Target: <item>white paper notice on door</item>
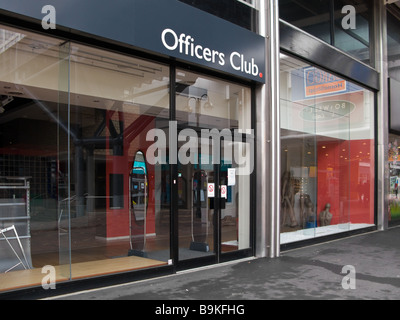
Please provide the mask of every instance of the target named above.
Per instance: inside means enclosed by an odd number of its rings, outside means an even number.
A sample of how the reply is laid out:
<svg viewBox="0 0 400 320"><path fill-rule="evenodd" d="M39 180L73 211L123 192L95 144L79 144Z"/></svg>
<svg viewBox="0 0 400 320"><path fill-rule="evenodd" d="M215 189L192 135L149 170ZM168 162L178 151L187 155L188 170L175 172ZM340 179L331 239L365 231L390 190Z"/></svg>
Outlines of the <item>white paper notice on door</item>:
<svg viewBox="0 0 400 320"><path fill-rule="evenodd" d="M236 183L236 169L234 168L228 168L228 186L234 186Z"/></svg>

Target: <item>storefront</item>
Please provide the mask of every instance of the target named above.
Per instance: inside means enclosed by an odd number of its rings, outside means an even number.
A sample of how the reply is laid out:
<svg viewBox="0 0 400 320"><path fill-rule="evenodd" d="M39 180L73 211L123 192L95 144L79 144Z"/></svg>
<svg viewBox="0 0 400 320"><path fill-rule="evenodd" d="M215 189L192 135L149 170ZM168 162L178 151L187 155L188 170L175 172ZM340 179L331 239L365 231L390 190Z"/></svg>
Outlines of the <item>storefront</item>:
<svg viewBox="0 0 400 320"><path fill-rule="evenodd" d="M380 88L378 72L372 67L378 60L374 61L374 22L372 13L375 9L371 1L359 1L353 8L356 28L346 29L342 23L347 11L342 12L345 1L322 1L317 4L306 1L280 0L280 19L280 141L281 155L280 164L281 192L280 241L282 249L288 248L320 239L328 239L367 230L376 230L377 216L376 188L378 184L376 172L379 156L376 151L378 143L376 126L377 116L376 109L377 93Z"/></svg>
<svg viewBox="0 0 400 320"><path fill-rule="evenodd" d="M96 12L96 1L81 3L65 8L61 1L55 4L56 30L44 30L40 24L44 16L40 3L27 1L26 6L2 3L3 13L11 22L0 26L1 42L0 67L1 107L0 186L1 190L0 291L5 292L22 289L62 284L112 275L133 279L143 271L164 274L191 267L217 263L254 255L254 193L255 169L254 94L256 85L265 83L265 40L261 36L179 2L149 0L111 3ZM26 21L24 15L35 18L36 30L24 28L33 21ZM21 23L20 28L5 10L16 12ZM167 19L164 12L172 13Z"/></svg>
<svg viewBox="0 0 400 320"><path fill-rule="evenodd" d="M348 2L336 0L315 2L282 0L278 1L228 0L214 1L162 0L103 2L93 0L65 2L58 0L49 6L43 1L0 1L0 96L0 294L19 293L23 290L50 293L53 284L59 289L89 283L89 287L110 283L122 283L181 271L189 268L253 257L280 257L281 250L384 228L388 210L389 171L385 169L388 159L391 164L390 183L391 219L395 221L396 189L400 170L397 161L400 132L381 125L389 122L384 113L386 81L380 62L384 60L377 47L380 40L378 17L385 5L366 0L357 2L357 30L342 31L339 11ZM396 70L393 66L390 84L396 87ZM390 140L389 156L385 138ZM396 37L388 22L388 32Z"/></svg>
<svg viewBox="0 0 400 320"><path fill-rule="evenodd" d="M388 220L390 225L398 225L400 222L400 203L398 193L399 189L400 171L399 161L400 145L400 134L399 119L400 115L399 110L399 100L400 76L398 68L399 59L398 56L400 45L399 33L400 29L400 18L399 9L395 7L389 7L387 13L387 40L388 62L388 68L389 78L388 82L389 88L389 114L390 120L388 146L389 178L389 189L388 196L389 208L390 208Z"/></svg>
<svg viewBox="0 0 400 320"><path fill-rule="evenodd" d="M281 167L282 177L281 186L282 190L281 245L375 226L375 207L374 203L375 179L374 93L355 84L289 56L282 54L281 61Z"/></svg>

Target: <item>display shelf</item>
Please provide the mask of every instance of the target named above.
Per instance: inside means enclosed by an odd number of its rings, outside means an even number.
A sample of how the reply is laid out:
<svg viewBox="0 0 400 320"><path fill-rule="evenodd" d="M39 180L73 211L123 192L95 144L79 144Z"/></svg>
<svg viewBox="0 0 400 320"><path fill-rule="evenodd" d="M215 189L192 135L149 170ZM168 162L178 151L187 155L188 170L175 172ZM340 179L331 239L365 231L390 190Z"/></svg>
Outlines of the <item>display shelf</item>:
<svg viewBox="0 0 400 320"><path fill-rule="evenodd" d="M30 231L30 181L31 177L12 177L0 176L0 273L18 270L31 268L31 255L30 242L31 238ZM25 258L23 263L21 257Z"/></svg>

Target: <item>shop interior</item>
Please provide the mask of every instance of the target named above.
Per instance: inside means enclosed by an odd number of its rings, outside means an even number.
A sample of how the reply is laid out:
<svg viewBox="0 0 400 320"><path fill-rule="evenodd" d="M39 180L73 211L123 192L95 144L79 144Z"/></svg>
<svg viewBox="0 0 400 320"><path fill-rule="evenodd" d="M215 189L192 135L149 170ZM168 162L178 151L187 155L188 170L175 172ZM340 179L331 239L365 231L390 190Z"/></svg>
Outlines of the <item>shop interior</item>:
<svg viewBox="0 0 400 320"><path fill-rule="evenodd" d="M390 209L389 222L394 223L400 220L400 200L399 196L400 170L399 156L400 152L400 136L393 134L389 134L389 141L388 152L390 179L390 184L389 203Z"/></svg>
<svg viewBox="0 0 400 320"><path fill-rule="evenodd" d="M281 54L281 199L281 244L284 244L347 231L374 226L374 167L373 94L354 84L285 54Z"/></svg>
<svg viewBox="0 0 400 320"><path fill-rule="evenodd" d="M147 135L157 129L168 137L169 119L169 67L163 65L69 43L60 46L59 41L31 34L21 34L18 30L4 29L0 65L6 66L0 76L0 247L0 291L27 286L41 286L43 266L55 267L57 282L142 269L171 265L171 184L168 142L153 152L155 140L149 139ZM196 83L198 76L179 71L177 83L184 78L185 88L190 88L191 96L183 95L177 89L177 121L185 128L195 125L200 118L205 128L238 128L238 120L229 120L244 102L242 86L221 85L224 102L229 108L219 108L219 94L211 92L218 82L205 79ZM193 218L194 197L200 184L194 182L195 175L202 167L180 165L178 178L179 259L188 259L215 254L215 215L206 196L207 220ZM250 205L248 199L250 178L237 178L236 184L228 187L220 224L223 253L250 247ZM194 239L206 235L207 250L189 250ZM226 179L228 168L235 167L234 161L224 158L231 164L219 166L221 185ZM208 95L193 99L193 91L207 84ZM208 183L214 180L214 167L207 167ZM220 110L229 111L229 116L221 114ZM160 162L153 161L161 154Z"/></svg>

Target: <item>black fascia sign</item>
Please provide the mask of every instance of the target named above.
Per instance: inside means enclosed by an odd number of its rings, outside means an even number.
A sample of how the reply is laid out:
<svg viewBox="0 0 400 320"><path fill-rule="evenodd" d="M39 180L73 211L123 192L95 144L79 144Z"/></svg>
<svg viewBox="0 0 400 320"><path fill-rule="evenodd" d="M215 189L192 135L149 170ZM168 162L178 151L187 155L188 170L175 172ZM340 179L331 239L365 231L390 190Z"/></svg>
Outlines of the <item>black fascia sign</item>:
<svg viewBox="0 0 400 320"><path fill-rule="evenodd" d="M196 42L195 38L189 34L183 33L178 33L174 30L170 28L165 28L161 34L161 41L163 45L173 56L211 67L211 68L224 70L230 73L238 73L242 76L261 82L263 82L264 76L263 69L260 68L253 55L245 56L239 48L229 51L224 51L210 47L203 43Z"/></svg>
<svg viewBox="0 0 400 320"><path fill-rule="evenodd" d="M52 0L51 5L55 8L56 28L66 30L71 33L88 35L144 51L175 58L185 62L193 63L201 66L265 84L265 63L266 59L265 38L241 27L176 0L120 0L116 1L102 0ZM0 11L7 11L16 14L22 19L36 20L40 26L43 18L42 8L48 4L49 0L20 0L16 1L0 0Z"/></svg>

